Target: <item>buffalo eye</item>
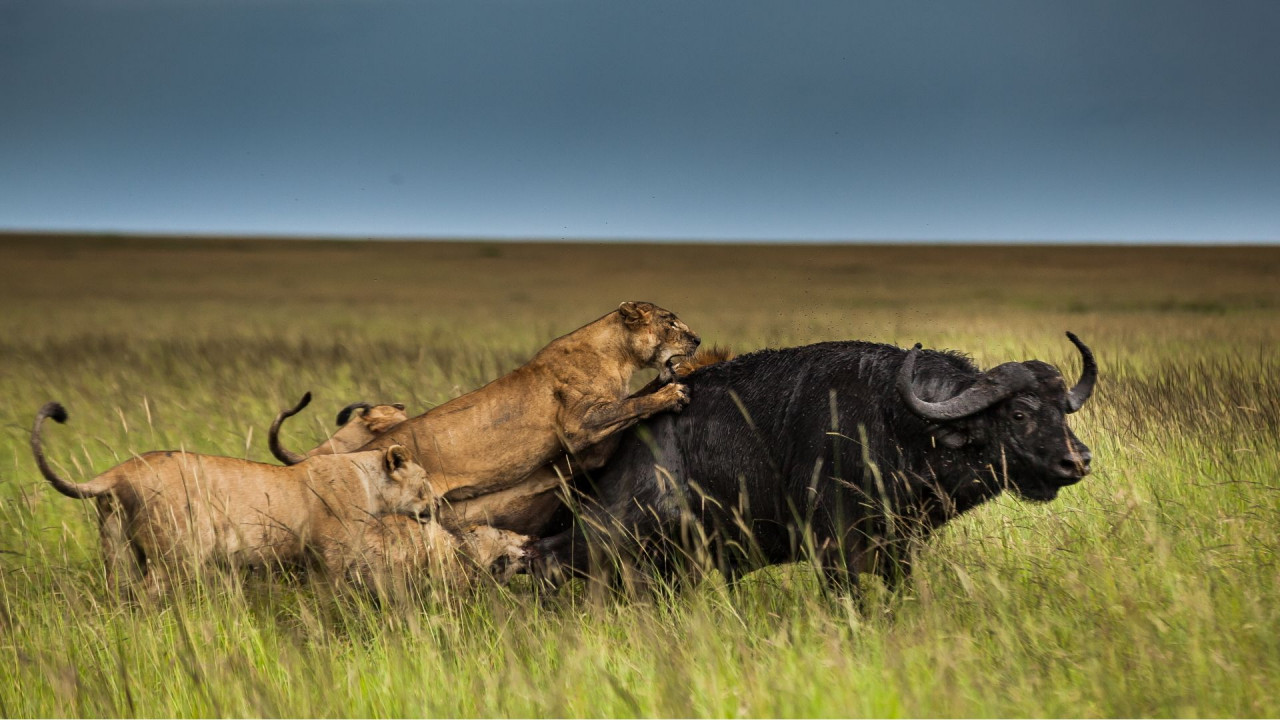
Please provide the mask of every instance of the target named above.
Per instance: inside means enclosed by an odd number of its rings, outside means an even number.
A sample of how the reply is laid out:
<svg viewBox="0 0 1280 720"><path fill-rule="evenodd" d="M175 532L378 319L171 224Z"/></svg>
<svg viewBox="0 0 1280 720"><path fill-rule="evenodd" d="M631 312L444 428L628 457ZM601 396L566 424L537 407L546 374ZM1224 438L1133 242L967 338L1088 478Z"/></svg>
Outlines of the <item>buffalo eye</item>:
<svg viewBox="0 0 1280 720"><path fill-rule="evenodd" d="M1026 420L1026 415L1020 411L1015 411L1012 415L1013 419L1018 422L1022 422Z"/></svg>

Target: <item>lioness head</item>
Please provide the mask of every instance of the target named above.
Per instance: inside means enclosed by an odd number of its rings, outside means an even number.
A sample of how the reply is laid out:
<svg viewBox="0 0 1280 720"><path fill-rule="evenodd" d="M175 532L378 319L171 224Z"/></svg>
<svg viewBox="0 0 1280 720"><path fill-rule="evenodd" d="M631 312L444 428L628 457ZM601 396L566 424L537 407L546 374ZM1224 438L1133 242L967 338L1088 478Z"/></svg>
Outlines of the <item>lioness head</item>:
<svg viewBox="0 0 1280 720"><path fill-rule="evenodd" d="M358 402L344 407L337 416L337 426L344 427L352 423L360 423L374 436L408 419L404 404L400 403L373 405L363 402Z"/></svg>
<svg viewBox="0 0 1280 720"><path fill-rule="evenodd" d="M379 509L382 513L422 516L433 514L441 500L430 485L426 471L413 458L407 448L401 445L393 445L384 450L383 467L385 474L377 490L378 499L381 505Z"/></svg>
<svg viewBox="0 0 1280 720"><path fill-rule="evenodd" d="M525 569L529 556L525 546L531 543L531 537L486 525L475 525L461 533L466 546L465 551L478 566L487 570L500 582L506 583L512 576Z"/></svg>
<svg viewBox="0 0 1280 720"><path fill-rule="evenodd" d="M671 312L648 302L628 302L621 303L618 310L627 331L631 350L636 358L646 367L657 368L668 377L673 371L673 361L693 353L700 343L700 337Z"/></svg>

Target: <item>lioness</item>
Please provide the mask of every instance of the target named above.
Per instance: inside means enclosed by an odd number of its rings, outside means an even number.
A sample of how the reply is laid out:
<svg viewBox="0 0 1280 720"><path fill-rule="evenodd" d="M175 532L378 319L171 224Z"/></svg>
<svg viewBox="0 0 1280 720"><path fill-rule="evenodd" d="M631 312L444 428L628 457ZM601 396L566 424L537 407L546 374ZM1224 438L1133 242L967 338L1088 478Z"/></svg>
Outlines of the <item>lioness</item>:
<svg viewBox="0 0 1280 720"><path fill-rule="evenodd" d="M366 402L356 402L344 407L337 415L338 430L324 442L302 455L288 451L279 444L278 432L284 420L298 413L310 403L312 396L307 391L295 407L280 412L270 427L268 434L269 449L276 458L287 465L297 464L309 457L321 454L333 454L350 452L360 448L381 433L394 427L408 418L404 405L399 403L372 405Z"/></svg>
<svg viewBox="0 0 1280 720"><path fill-rule="evenodd" d="M121 463L85 483L73 483L57 476L44 456L40 434L45 417L63 424L69 415L59 403L48 403L37 412L30 444L41 473L60 493L75 499L96 498L109 581L114 582L119 563L132 561L131 577L144 571L149 595L160 596L167 588L173 571L187 562L195 568L216 560L255 565L269 565L335 557L332 549L357 546L368 524L384 514L402 513L413 515L433 512L439 500L427 481L426 473L403 445L347 454L319 455L293 466L284 467L231 458L176 451L149 452ZM344 568L325 568L336 574Z"/></svg>
<svg viewBox="0 0 1280 720"><path fill-rule="evenodd" d="M531 535L540 535L562 502L559 490L576 472L591 471L603 466L613 452L621 435L617 434L572 457L565 455L535 471L519 485L460 501L448 502L444 512L452 522L461 525L480 523ZM673 378L683 378L699 368L733 359L734 354L730 349L718 347L700 349L695 355L682 357L670 365ZM632 395L636 397L653 393L671 380L660 376Z"/></svg>
<svg viewBox="0 0 1280 720"><path fill-rule="evenodd" d="M401 444L410 448L428 473L435 492L453 502L526 483L534 472L566 452L579 453L656 412L681 409L689 400L684 386L674 382L644 396L626 397L632 375L642 368L657 368L669 378L675 361L697 349L700 339L671 312L646 302L625 302L615 311L550 343L524 365L478 389L406 421L362 447L366 450Z"/></svg>
<svg viewBox="0 0 1280 720"><path fill-rule="evenodd" d="M526 547L532 539L527 536L487 526L473 526L454 533L437 522L420 523L405 516L387 515L365 525L357 546L348 547L332 546L326 563L333 567L344 567L346 580L386 594L402 592L427 579L445 581L441 586L456 589L482 578L490 576L502 584L525 567L528 557Z"/></svg>

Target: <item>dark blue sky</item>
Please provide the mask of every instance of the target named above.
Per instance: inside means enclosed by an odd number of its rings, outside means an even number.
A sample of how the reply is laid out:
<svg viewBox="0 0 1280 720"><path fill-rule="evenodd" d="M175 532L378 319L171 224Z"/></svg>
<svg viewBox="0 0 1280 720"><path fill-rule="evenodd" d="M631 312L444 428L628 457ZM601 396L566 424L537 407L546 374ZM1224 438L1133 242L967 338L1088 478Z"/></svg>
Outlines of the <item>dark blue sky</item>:
<svg viewBox="0 0 1280 720"><path fill-rule="evenodd" d="M1280 2L1101 1L671 2L544 1L376 2L0 1L0 228L356 235L632 238L1280 241Z"/></svg>

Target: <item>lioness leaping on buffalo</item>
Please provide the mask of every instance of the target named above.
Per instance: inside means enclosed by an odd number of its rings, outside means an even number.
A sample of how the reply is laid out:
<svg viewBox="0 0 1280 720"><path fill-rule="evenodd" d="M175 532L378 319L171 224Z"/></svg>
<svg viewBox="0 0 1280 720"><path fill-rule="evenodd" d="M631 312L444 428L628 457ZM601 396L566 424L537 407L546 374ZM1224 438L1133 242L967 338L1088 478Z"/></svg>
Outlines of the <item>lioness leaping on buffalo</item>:
<svg viewBox="0 0 1280 720"><path fill-rule="evenodd" d="M365 445L381 433L394 427L408 418L404 405L399 403L372 405L366 402L350 403L338 413L337 420L338 430L326 440L303 455L291 452L280 446L278 436L279 429L284 420L298 413L308 405L313 397L308 391L294 408L279 412L268 433L268 445L273 455L287 465L296 464L309 457L321 454L333 454L351 452Z"/></svg>
<svg viewBox="0 0 1280 720"><path fill-rule="evenodd" d="M617 433L586 451L571 457L565 455L535 471L517 486L467 499L449 503L445 514L452 525L463 527L472 524L491 525L527 535L542 535L562 503L561 488L577 474L597 470L609 460L623 434ZM700 348L694 356L687 356L670 365L674 379L683 378L697 369L732 359L735 354L726 347ZM631 396L635 397L653 393L673 378L658 377Z"/></svg>
<svg viewBox="0 0 1280 720"><path fill-rule="evenodd" d="M655 368L668 377L675 361L694 352L701 340L671 312L646 302L625 302L615 311L550 343L524 365L482 387L406 421L361 448L365 450L401 444L411 449L429 474L435 491L449 501L459 501L518 485L565 452L578 453L656 413L681 408L689 401L684 385L674 382L646 396L626 396L633 373L645 368Z"/></svg>

